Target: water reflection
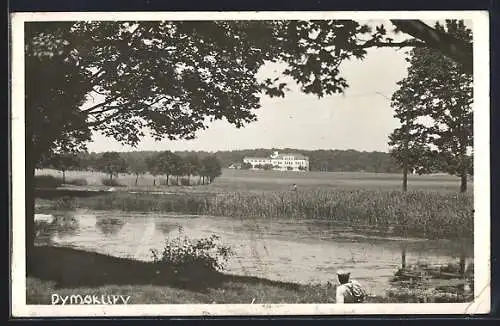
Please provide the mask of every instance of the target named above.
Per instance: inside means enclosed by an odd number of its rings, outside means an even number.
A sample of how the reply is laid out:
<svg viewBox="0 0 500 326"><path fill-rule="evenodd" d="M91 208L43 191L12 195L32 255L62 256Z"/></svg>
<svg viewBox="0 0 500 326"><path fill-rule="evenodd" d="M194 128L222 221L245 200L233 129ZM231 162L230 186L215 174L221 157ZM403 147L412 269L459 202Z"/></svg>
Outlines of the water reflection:
<svg viewBox="0 0 500 326"><path fill-rule="evenodd" d="M72 215L48 215L44 214L38 216L35 219L35 230L37 239L44 243L52 243L55 237L62 239L73 236L77 235L79 230L79 223L78 218Z"/></svg>
<svg viewBox="0 0 500 326"><path fill-rule="evenodd" d="M107 217L103 217L99 219L98 219L95 225L100 232L105 235L114 235L118 233L123 227L125 223L122 219L116 218Z"/></svg>
<svg viewBox="0 0 500 326"><path fill-rule="evenodd" d="M155 229L160 231L162 234L166 236L175 231L179 230L180 225L178 223L174 223L163 221L155 221Z"/></svg>

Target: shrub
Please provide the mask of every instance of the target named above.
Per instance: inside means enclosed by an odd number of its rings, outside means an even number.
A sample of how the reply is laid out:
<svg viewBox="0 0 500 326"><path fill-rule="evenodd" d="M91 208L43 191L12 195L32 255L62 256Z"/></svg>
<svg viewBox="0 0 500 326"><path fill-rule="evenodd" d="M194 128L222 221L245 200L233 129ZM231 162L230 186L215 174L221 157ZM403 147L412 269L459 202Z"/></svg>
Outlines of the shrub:
<svg viewBox="0 0 500 326"><path fill-rule="evenodd" d="M186 186L190 186L190 180L187 178L181 178L180 181L181 185Z"/></svg>
<svg viewBox="0 0 500 326"><path fill-rule="evenodd" d="M35 176L35 187L38 188L56 188L62 185L62 178L56 177L49 175L41 175L39 176Z"/></svg>
<svg viewBox="0 0 500 326"><path fill-rule="evenodd" d="M114 179L102 178L101 181L102 184L106 186L120 187L123 186L122 183L121 185L117 179Z"/></svg>
<svg viewBox="0 0 500 326"><path fill-rule="evenodd" d="M77 186L85 186L89 184L85 178L78 178L76 179L72 179L65 182L68 184L69 184Z"/></svg>
<svg viewBox="0 0 500 326"><path fill-rule="evenodd" d="M164 249L161 253L155 250L151 250L154 262L159 263L167 264L172 267L182 270L193 268L199 269L201 267L211 271L222 271L230 258L234 253L230 247L219 243L220 237L214 234L206 238L195 240L189 239L184 235L182 227L178 228L178 236L174 238L167 238Z"/></svg>

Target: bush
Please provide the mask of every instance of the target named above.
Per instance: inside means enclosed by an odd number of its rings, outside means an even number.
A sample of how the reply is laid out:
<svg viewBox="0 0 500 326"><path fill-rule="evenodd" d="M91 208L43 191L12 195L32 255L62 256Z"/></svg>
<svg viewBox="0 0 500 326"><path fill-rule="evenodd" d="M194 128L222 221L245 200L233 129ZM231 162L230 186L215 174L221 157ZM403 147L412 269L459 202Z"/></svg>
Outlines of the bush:
<svg viewBox="0 0 500 326"><path fill-rule="evenodd" d="M62 178L56 177L49 175L41 175L39 176L35 176L35 187L38 188L56 188L62 185Z"/></svg>
<svg viewBox="0 0 500 326"><path fill-rule="evenodd" d="M88 185L88 183L86 179L82 178L78 178L76 179L72 179L65 182L68 184L69 184L77 186L84 186Z"/></svg>
<svg viewBox="0 0 500 326"><path fill-rule="evenodd" d="M101 181L102 184L106 186L120 187L123 186L122 183L121 185L117 179L114 179L102 178Z"/></svg>
<svg viewBox="0 0 500 326"><path fill-rule="evenodd" d="M164 249L161 253L155 250L151 250L154 262L157 263L167 264L172 267L182 270L193 268L199 269L200 267L205 268L211 271L222 271L229 259L234 253L229 246L225 246L219 243L219 236L213 234L209 237L196 240L188 239L183 233L183 228L179 226L177 238L167 238Z"/></svg>
<svg viewBox="0 0 500 326"><path fill-rule="evenodd" d="M181 178L180 181L181 185L186 186L190 186L190 180L187 178Z"/></svg>

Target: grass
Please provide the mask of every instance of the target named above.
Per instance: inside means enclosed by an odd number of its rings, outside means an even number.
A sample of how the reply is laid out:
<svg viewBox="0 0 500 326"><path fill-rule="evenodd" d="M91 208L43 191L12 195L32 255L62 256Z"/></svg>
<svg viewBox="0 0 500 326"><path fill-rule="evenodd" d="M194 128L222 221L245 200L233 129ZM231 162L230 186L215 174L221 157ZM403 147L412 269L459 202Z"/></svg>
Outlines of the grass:
<svg viewBox="0 0 500 326"><path fill-rule="evenodd" d="M145 303L149 304L158 303L164 304L183 303L256 303L323 303L334 302L335 294L335 285L303 285L274 281L253 277L231 275L199 269L188 271L180 274L164 265L113 257L105 255L68 248L48 247L36 247L33 260L28 266L27 291L27 304L50 304L50 295L54 293L62 295L83 294L109 295L116 294L132 296L129 303L134 304ZM57 261L57 264L47 264L46 261Z"/></svg>
<svg viewBox="0 0 500 326"><path fill-rule="evenodd" d="M222 174L213 184L201 186L153 186L153 176L149 174L139 176L137 187L135 184L136 176L131 174L120 174L118 178L119 182L130 189L151 190L160 188L177 189L184 191L225 193L223 192L241 192L283 191L288 190L292 184L297 184L300 189L338 189L343 190L360 189L383 190L401 190L402 174L352 172L306 172L308 173L285 171L254 171L223 169ZM408 183L409 190L414 190L444 192L459 192L460 181L458 177L447 175L410 175ZM105 173L86 171L66 171L67 179L85 178L90 186L102 186L101 179L108 177ZM36 175L43 175L62 176L59 171L48 169L36 170ZM160 185L164 181L165 177L156 177L156 184ZM192 184L198 181L198 177L191 177ZM473 185L470 181L468 191L472 193Z"/></svg>
<svg viewBox="0 0 500 326"><path fill-rule="evenodd" d="M115 210L143 212L170 212L205 215L223 216L243 218L282 219L312 219L325 220L340 224L356 226L366 226L385 230L390 229L394 234L402 236L416 236L428 238L473 238L473 197L469 194L460 194L416 191L405 193L397 191L363 190L301 190L301 191L249 193L239 192L222 194L182 193L155 195L148 193L135 193L119 192L96 196L62 199L52 202L52 209L65 209L82 208L98 210Z"/></svg>

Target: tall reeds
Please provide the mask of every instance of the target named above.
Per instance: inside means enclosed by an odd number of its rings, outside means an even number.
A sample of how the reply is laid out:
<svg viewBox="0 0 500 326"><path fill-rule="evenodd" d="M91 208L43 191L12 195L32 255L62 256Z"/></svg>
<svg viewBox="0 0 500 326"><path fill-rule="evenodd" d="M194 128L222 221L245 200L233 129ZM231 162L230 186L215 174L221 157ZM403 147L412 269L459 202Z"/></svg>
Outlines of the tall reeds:
<svg viewBox="0 0 500 326"><path fill-rule="evenodd" d="M420 236L436 238L443 237L473 237L473 198L471 194L459 194L419 191L403 193L398 191L362 190L305 190L301 191L252 193L248 192L233 192L202 196L190 193L170 195L135 194L121 193L91 198L78 198L75 206L101 210L112 209L127 211L154 212L172 212L234 217L271 219L275 218L296 219L319 219L341 224L370 226L376 228L391 228L395 234L406 236Z"/></svg>

